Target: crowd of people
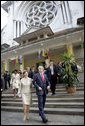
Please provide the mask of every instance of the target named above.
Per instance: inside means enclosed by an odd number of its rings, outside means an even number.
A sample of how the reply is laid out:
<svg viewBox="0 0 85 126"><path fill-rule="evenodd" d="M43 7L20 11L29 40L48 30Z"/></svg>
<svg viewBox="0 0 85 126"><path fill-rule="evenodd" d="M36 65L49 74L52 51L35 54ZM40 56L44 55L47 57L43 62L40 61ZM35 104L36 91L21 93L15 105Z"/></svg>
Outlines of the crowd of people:
<svg viewBox="0 0 85 126"><path fill-rule="evenodd" d="M54 65L53 61L50 61L50 64L48 68L44 68L44 67L40 65L38 68L38 70L36 70L34 66L32 68L28 67L24 70L23 74L21 70L17 71L19 70L14 70L11 75L8 71L4 71L6 72L1 76L1 93L3 90L7 90L8 86L6 85L9 85L9 88L12 88L14 93L14 98L16 98L16 92L18 95L18 97L21 97L23 102L24 119L23 117L23 119L24 121L29 120L29 112L30 106L32 102L32 100L31 89L33 84L36 89L36 93L38 98L38 102L39 114L41 117L43 122L46 123L48 121L45 115L44 110L45 103L46 99L46 95L51 88L52 95L55 95L56 84L58 83L62 83L63 82L62 75L62 70L63 66L61 62L60 62L56 65ZM71 69L74 70L74 68Z"/></svg>

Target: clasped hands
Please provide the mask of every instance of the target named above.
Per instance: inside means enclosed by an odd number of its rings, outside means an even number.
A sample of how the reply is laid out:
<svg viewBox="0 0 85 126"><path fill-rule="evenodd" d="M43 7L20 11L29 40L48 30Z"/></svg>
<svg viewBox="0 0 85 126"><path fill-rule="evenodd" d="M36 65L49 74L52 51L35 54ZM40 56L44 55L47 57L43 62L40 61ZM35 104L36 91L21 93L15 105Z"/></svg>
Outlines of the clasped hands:
<svg viewBox="0 0 85 126"><path fill-rule="evenodd" d="M47 86L47 90L50 90L50 86ZM41 92L42 88L41 87L38 88Z"/></svg>

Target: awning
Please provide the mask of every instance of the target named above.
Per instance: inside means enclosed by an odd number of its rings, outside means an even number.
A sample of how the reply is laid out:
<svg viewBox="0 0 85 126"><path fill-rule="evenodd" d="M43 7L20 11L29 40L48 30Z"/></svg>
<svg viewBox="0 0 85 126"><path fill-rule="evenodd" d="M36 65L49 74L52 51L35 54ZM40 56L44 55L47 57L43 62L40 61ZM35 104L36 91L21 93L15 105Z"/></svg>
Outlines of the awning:
<svg viewBox="0 0 85 126"><path fill-rule="evenodd" d="M23 35L20 36L20 37L12 39L14 40L20 44L20 43L25 42L28 40L28 41L32 40L31 41L34 39L38 39L37 38L43 35L48 35L49 36L54 34L49 26L42 28L33 32Z"/></svg>
<svg viewBox="0 0 85 126"><path fill-rule="evenodd" d="M65 33L60 33L60 35L55 35L47 39L39 41L38 42L26 45L19 46L13 49L13 48L6 51L3 51L1 54L1 58L2 62L3 60L11 58L15 56L25 55L29 55L35 53L37 53L39 50L40 48L40 50L45 49L56 49L66 46L68 44L72 44L74 46L79 46L81 42L81 39L83 42L84 38L84 30L82 27L80 31L80 28L76 28L78 29L75 28L73 31L72 29L70 33L70 30L64 34Z"/></svg>

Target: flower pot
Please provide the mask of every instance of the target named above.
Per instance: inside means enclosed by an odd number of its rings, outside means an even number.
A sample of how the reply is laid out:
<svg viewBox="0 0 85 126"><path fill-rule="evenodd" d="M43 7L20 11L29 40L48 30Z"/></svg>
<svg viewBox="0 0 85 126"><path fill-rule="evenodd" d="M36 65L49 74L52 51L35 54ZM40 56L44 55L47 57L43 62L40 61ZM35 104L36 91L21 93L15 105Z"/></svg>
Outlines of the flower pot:
<svg viewBox="0 0 85 126"><path fill-rule="evenodd" d="M65 90L69 93L75 93L76 91L76 86L72 88L72 87L65 88L67 89Z"/></svg>

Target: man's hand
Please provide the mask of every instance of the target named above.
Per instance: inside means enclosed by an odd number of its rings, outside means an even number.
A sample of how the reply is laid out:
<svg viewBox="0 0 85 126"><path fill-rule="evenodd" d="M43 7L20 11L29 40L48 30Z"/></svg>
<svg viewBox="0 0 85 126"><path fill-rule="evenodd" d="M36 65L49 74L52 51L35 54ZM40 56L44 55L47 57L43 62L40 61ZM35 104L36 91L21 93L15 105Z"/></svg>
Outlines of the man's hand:
<svg viewBox="0 0 85 126"><path fill-rule="evenodd" d="M0 90L3 91L3 89Z"/></svg>
<svg viewBox="0 0 85 126"><path fill-rule="evenodd" d="M50 90L50 86L47 86L47 90Z"/></svg>
<svg viewBox="0 0 85 126"><path fill-rule="evenodd" d="M41 87L38 88L41 92L42 88Z"/></svg>

